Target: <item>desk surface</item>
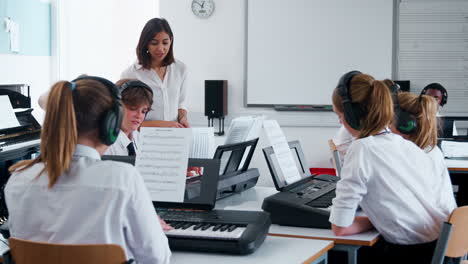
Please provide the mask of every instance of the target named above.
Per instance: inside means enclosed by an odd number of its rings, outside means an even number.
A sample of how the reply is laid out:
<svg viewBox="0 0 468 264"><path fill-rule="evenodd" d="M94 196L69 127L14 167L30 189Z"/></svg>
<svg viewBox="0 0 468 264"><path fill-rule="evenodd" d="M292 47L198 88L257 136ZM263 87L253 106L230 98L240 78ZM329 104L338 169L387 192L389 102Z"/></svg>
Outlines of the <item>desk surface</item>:
<svg viewBox="0 0 468 264"><path fill-rule="evenodd" d="M212 253L186 252L174 251L170 262L176 264L187 263L204 263L208 264L215 263L231 264L256 263L313 263L333 247L333 242L331 241L304 239L269 236L267 237L263 244L252 254L244 256L231 255Z"/></svg>
<svg viewBox="0 0 468 264"><path fill-rule="evenodd" d="M445 161L450 172L464 172L468 173L468 160L454 159L445 159Z"/></svg>
<svg viewBox="0 0 468 264"><path fill-rule="evenodd" d="M371 246L377 242L379 234L376 230L373 230L358 234L346 236L337 236L329 229L309 228L284 226L273 224L269 230L269 236L276 236L302 238L314 239L331 240L338 244L352 245ZM222 199L216 203L216 209L237 210L250 210L257 211L262 210L261 207L264 198L277 192L276 188L268 187L259 187L257 186L241 193Z"/></svg>

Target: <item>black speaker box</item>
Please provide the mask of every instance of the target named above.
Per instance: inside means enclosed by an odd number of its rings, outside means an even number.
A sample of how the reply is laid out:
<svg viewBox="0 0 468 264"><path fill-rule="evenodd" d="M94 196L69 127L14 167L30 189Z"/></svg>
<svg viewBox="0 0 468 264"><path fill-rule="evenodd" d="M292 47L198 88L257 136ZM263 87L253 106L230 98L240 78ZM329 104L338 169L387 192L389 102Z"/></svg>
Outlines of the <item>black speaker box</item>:
<svg viewBox="0 0 468 264"><path fill-rule="evenodd" d="M228 114L227 107L227 80L205 80L205 116L212 118L220 118L225 116Z"/></svg>

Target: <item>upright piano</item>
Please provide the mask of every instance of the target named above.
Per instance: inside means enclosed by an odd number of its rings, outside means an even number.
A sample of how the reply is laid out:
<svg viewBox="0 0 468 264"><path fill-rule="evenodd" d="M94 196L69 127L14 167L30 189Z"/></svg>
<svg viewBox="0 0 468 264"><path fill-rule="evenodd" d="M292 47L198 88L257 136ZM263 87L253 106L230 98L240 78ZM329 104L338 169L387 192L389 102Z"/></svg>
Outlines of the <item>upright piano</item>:
<svg viewBox="0 0 468 264"><path fill-rule="evenodd" d="M37 121L32 114L31 102L29 86L22 84L15 84L11 85L0 85L0 96L8 96L11 104L15 112L16 117L20 126L4 128L0 130L0 224L4 218L8 216L3 197L3 189L8 179L9 175L8 168L18 160L31 158L32 154L39 152L40 146L41 125Z"/></svg>

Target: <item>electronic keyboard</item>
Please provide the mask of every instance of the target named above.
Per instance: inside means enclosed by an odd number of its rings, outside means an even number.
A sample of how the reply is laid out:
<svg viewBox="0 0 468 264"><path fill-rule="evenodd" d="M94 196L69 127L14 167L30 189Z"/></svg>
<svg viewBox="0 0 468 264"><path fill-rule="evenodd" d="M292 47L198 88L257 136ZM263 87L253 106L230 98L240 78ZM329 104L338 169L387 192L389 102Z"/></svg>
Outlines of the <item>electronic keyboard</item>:
<svg viewBox="0 0 468 264"><path fill-rule="evenodd" d="M209 210L211 211L197 211L173 209L159 209L158 207L157 212L159 216L175 229L165 232L168 238L170 246L172 250L180 250L218 252L246 255L254 252L263 242L268 232L271 222L268 213L257 211Z"/></svg>

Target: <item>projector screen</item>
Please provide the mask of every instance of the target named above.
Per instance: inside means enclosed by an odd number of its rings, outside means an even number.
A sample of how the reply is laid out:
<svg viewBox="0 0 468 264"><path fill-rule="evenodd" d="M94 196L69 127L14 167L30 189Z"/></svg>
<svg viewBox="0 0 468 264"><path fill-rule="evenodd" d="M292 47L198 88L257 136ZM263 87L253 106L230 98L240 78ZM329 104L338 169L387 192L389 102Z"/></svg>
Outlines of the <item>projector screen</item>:
<svg viewBox="0 0 468 264"><path fill-rule="evenodd" d="M393 0L321 0L248 0L247 11L247 72L246 103L251 106L260 105L330 105L332 92L341 76L351 70L358 70L370 74L378 79L391 78L392 68L393 28Z"/></svg>

